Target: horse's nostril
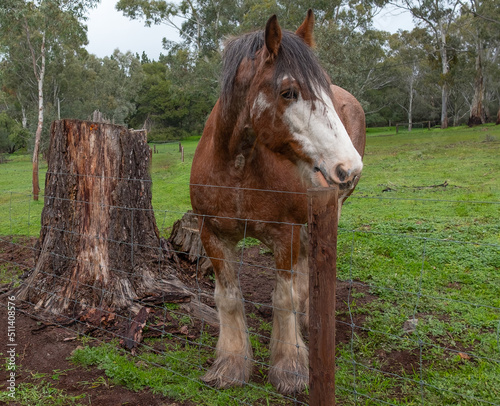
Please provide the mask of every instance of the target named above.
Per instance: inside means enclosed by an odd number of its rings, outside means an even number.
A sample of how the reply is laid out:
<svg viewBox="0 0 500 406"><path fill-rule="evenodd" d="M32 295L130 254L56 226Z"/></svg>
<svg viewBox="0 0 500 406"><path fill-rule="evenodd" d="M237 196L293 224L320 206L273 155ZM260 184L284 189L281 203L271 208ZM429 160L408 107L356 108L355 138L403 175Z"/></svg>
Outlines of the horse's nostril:
<svg viewBox="0 0 500 406"><path fill-rule="evenodd" d="M352 182L350 181L342 183L339 186L340 190L346 190L351 188L352 184Z"/></svg>
<svg viewBox="0 0 500 406"><path fill-rule="evenodd" d="M349 176L347 172L343 169L341 165L338 165L336 169L336 174L338 178L341 182L344 182L348 177Z"/></svg>

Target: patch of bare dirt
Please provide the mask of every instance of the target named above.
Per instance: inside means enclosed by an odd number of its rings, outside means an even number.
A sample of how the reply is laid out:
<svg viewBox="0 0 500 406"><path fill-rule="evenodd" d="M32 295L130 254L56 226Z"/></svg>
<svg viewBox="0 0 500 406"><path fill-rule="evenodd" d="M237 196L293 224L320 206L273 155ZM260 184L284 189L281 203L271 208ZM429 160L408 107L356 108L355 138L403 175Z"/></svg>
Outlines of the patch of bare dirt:
<svg viewBox="0 0 500 406"><path fill-rule="evenodd" d="M44 378L46 382L50 382L52 386L65 392L68 396L75 396L85 394L85 398L80 400L80 404L96 406L116 406L120 405L137 406L149 405L153 406L180 405L192 405L188 403L178 403L161 396L154 395L147 391L137 392L132 392L122 387L102 384L96 387L88 387L95 382L107 382L103 372L95 368L87 369L73 365L67 359L80 343L74 339L75 331L55 326L50 326L40 330L41 324L23 313L17 311L15 324L16 330L16 349L18 356L16 363L17 368L16 385L26 382L36 383L40 382L35 375L46 374ZM2 303L0 310L0 326L7 326L7 317L6 308ZM0 390L6 390L7 372L2 369L0 373ZM7 330L2 328L0 343L7 343ZM19 405L17 402L10 402L9 406ZM2 346L2 353L6 347Z"/></svg>
<svg viewBox="0 0 500 406"><path fill-rule="evenodd" d="M32 237L2 236L0 239L0 253L1 279L0 284L9 283L19 275L21 275L26 272L34 266L34 247L38 238Z"/></svg>

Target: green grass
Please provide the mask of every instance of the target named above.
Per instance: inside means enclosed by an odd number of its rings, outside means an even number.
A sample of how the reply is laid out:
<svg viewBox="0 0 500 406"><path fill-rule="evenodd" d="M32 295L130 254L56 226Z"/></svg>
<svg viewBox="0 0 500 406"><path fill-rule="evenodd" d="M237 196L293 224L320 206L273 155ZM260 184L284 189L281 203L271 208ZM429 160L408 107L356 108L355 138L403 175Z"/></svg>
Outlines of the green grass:
<svg viewBox="0 0 500 406"><path fill-rule="evenodd" d="M54 370L52 375L40 373L31 373L29 380L16 384L15 395L14 399L9 395L10 391L4 390L0 391L0 402L4 402L8 404L14 401L16 405L25 406L82 406L89 403L84 401L88 398L86 394L72 396L67 394L64 390L59 389L55 387L55 382L59 380L60 376L65 374L66 371ZM29 371L23 371L23 374L28 375ZM19 371L16 373L19 375Z"/></svg>
<svg viewBox="0 0 500 406"><path fill-rule="evenodd" d="M16 387L15 398L16 405L29 406L79 406L85 404L80 402L88 396L84 395L72 396L68 395L62 390L55 388L52 383L41 380L36 383L21 383ZM6 404L12 400L12 398L8 397L6 392L0 392L0 401L6 402Z"/></svg>
<svg viewBox="0 0 500 406"><path fill-rule="evenodd" d="M339 227L338 250L338 278L344 281L354 281L348 304L351 311L339 311L339 317L350 325L352 318L359 321L352 332L350 340L338 343L337 397L340 404L380 404L377 399L399 405L427 404L444 405L479 405L481 400L495 404L500 398L500 146L500 126L487 125L474 128L427 129L395 134L394 128L370 129L368 133L363 175L355 192L344 205ZM175 346L167 340L164 353L158 354L143 349L140 358L145 364L136 365L137 360L118 352L113 345L86 347L73 361L102 368L112 382L136 390L146 387L175 399L209 405L237 403L234 399L241 395L251 404L278 404L267 386L258 384L248 393L249 388L214 391L200 384L199 377L207 359L212 356L213 338L205 337L207 347ZM184 140L185 162L181 163L177 144L156 145L159 153L154 155L151 171L153 182L153 203L158 225L163 235L168 235L173 222L190 208L188 182L192 159L198 138ZM30 157L16 155L6 164L0 165L0 235L38 235L42 203L30 200ZM267 372L259 366L269 362L268 347L252 334L252 343L263 380ZM403 331L404 322L412 318L418 319L416 331L408 334ZM260 333L268 336L270 325L262 324ZM406 359L404 369L399 359Z"/></svg>
<svg viewBox="0 0 500 406"><path fill-rule="evenodd" d="M178 143L158 144L156 146L158 153L153 155L151 174L153 182L153 205L158 226L163 234L169 235L171 227L175 221L182 217L185 212L191 208L189 193L189 180L192 162L197 144L200 137L191 137L181 142L184 148L184 162L181 162L181 155L179 151Z"/></svg>
<svg viewBox="0 0 500 406"><path fill-rule="evenodd" d="M40 187L42 187L40 201L33 201L31 193L32 165L30 156L21 154L15 154L10 156L8 162L0 165L0 235L28 235L35 236L39 234L41 213L43 206L43 192L45 175L47 168L46 162L41 161L39 169Z"/></svg>
<svg viewBox="0 0 500 406"><path fill-rule="evenodd" d="M251 404L267 404L278 405L284 403L280 396L275 394L273 388L268 384L247 386L219 391L205 385L200 379L203 372L198 366L203 365L212 354L205 350L200 350L200 346L212 346L216 343L212 337L203 335L199 344L175 344L167 341L163 352L159 354L147 351L143 351L134 358L129 355L117 349L117 341L96 346L86 346L75 350L71 358L73 363L87 367L96 367L104 372L112 384L121 385L133 391L148 389L153 393L160 394L177 401L190 401L200 405L238 405L242 403ZM147 340L146 348L153 344L155 340Z"/></svg>
<svg viewBox="0 0 500 406"><path fill-rule="evenodd" d="M355 193L344 206L339 231L338 275L341 280L352 280L369 289L375 300L357 307L355 298L351 298L351 316L367 315L361 328L355 328L353 338L349 344L341 344L337 379L340 391L347 404L358 402L372 404L374 398L397 404L421 404L422 397L426 404L453 405L477 405L482 400L495 404L500 397L500 350L498 343L500 331L500 182L498 178L500 171L500 127L485 126L471 129L463 127L445 130L424 130L396 135L390 131L383 133L369 133L363 175ZM389 354L417 354L412 364L413 372L392 369L400 365ZM407 335L402 331L405 321L414 317L418 319L417 332ZM381 350L390 356L385 358L378 355Z"/></svg>

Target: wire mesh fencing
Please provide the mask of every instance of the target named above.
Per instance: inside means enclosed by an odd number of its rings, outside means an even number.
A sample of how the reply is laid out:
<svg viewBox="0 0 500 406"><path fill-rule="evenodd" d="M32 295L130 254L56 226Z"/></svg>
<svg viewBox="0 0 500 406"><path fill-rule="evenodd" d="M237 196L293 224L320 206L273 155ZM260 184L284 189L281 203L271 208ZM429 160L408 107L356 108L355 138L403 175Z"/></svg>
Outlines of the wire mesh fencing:
<svg viewBox="0 0 500 406"><path fill-rule="evenodd" d="M244 238L232 258L225 259L234 269L248 321L244 332L253 348L253 374L248 382L235 382L239 389L216 389L200 380L214 361L220 324L215 309L214 280L212 274L202 272L199 261L211 259L199 252L194 262L189 260L188 253L174 248L169 241L159 238L156 246L145 244L136 216L145 209L99 205L101 210L130 220L124 227L128 231L120 237L92 227L81 228L82 219L75 215L66 230L59 222L48 224L43 216L40 224L40 203L32 202L32 196L10 192L6 195L4 212L9 214L4 230L8 230L0 239L3 291L8 293L9 302L26 315L38 319L46 326L54 326L65 329L88 345L77 350L73 357L76 361L87 356L96 357L92 365L101 367L103 360L98 358L99 348L105 349L102 356L120 358L132 370L128 384L138 388L147 387L177 400L186 398L200 403L217 404L255 404L260 402L300 404L307 404L307 394L297 393L282 395L266 382L270 361L269 347L271 339L272 311L287 310L273 308L271 297L276 271L271 254L255 241ZM67 213L88 213L90 202L65 199L60 203L52 196L45 196L45 205L67 204ZM122 255L109 263L98 250L103 248ZM17 345L29 337L29 331L17 331ZM149 278L149 290L137 288L136 281ZM156 210L157 219L173 215L167 210ZM121 294L130 294L129 303L114 300ZM93 280L74 277L78 273L92 273ZM29 366L20 365L20 377L29 370ZM55 235L61 243L54 246L48 243ZM140 377L147 372L152 375L141 384ZM117 283L106 284L104 279L117 279ZM306 315L303 309L296 314L297 319ZM226 329L236 330L239 326L227 325ZM140 259L146 251L148 256L147 261ZM301 224L285 224L300 229ZM191 229L192 234L199 235L199 230ZM307 351L303 343L298 351ZM120 216L117 211L127 213Z"/></svg>
<svg viewBox="0 0 500 406"><path fill-rule="evenodd" d="M338 237L338 261L336 350L336 399L338 404L498 405L500 397L500 289L499 201L448 201L436 199L403 199L352 195L345 204ZM48 252L37 238L47 226L40 221L42 202L33 202L31 194L8 192L1 196L0 266L5 314L9 315L9 303L26 316L40 318L42 325L65 330L79 347L71 356L75 364L102 368L110 380L136 390L145 388L178 401L212 404L309 404L308 391L282 395L267 382L272 365L270 349L273 339L273 311L272 295L277 271L271 251L258 241L248 238L242 240L230 262L235 271L247 322L244 332L252 348L252 375L242 388L214 388L200 380L214 362L219 331L218 321L213 319L215 304L215 282L202 249L195 256L164 238L158 239L158 245L146 245L141 236L141 226L134 220L137 209L129 207L103 207L107 210L123 211L131 218L124 237L112 236L101 230L83 234L51 225L51 232L72 235L92 248L115 243L122 255L105 271L132 284L145 269L140 260L141 252L155 252L147 258L151 273L163 290L144 291L134 297L126 311L102 304L116 292L96 276L93 283L83 283L73 288L86 294L68 296L62 288L71 277L62 271L69 263L103 272L98 255L83 257L78 255L79 247L61 252L55 249ZM10 292L28 281L43 253L51 265L40 270L46 283L32 284L32 294L21 300ZM184 212L155 205L154 213L160 232L167 238L170 218L181 218ZM11 343L6 335L3 351L8 351L7 344L25 344L31 333L18 328ZM48 320L43 307L59 299L66 307ZM294 322L297 335L307 314L305 307L297 307ZM26 360L17 365L19 381L31 368ZM188 225L190 236L195 239L199 231ZM307 329L302 329L304 348L307 344ZM71 202L75 211L86 202ZM124 281L119 292L129 292Z"/></svg>

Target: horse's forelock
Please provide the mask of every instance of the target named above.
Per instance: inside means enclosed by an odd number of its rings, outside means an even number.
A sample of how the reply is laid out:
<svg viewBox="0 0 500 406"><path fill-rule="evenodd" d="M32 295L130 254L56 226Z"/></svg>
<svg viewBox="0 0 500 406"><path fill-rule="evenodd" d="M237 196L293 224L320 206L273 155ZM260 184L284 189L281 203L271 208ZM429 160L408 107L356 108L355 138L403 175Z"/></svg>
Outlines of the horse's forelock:
<svg viewBox="0 0 500 406"><path fill-rule="evenodd" d="M276 65L274 75L275 94L278 96L282 80L285 76L292 77L301 84L304 97L314 100L318 98L318 93L323 90L330 95L330 84L325 73L312 49L299 37L290 31L284 31L281 44L280 51L276 60Z"/></svg>
<svg viewBox="0 0 500 406"><path fill-rule="evenodd" d="M263 47L264 43L264 39L263 30L250 33L241 36L229 39L226 43L223 55L223 65L221 79L221 93L220 97L223 109L227 109L232 103L232 99L234 95L234 84L238 70L243 60L246 59L254 60L257 51Z"/></svg>
<svg viewBox="0 0 500 406"><path fill-rule="evenodd" d="M275 61L274 82L274 92L276 99L279 95L280 84L285 76L292 77L300 83L305 97L313 100L317 98L317 93L322 90L330 94L330 84L314 52L302 39L292 32L284 30L282 34L282 39L280 49ZM257 51L263 48L265 42L264 37L264 31L256 31L229 40L226 44L223 57L223 66L221 78L221 103L224 110L233 105L234 86L239 67L245 58L254 61Z"/></svg>

